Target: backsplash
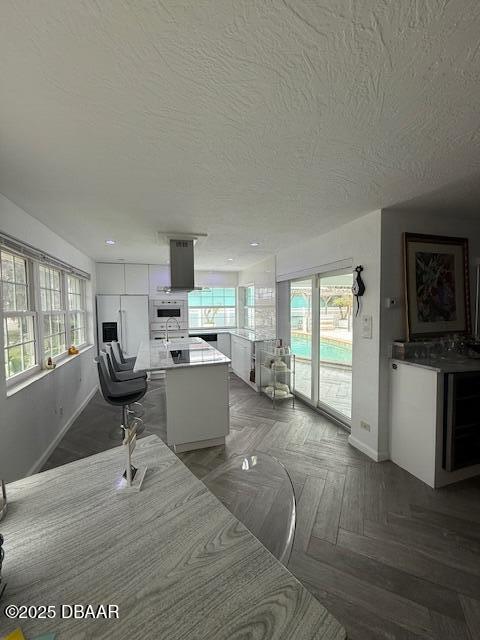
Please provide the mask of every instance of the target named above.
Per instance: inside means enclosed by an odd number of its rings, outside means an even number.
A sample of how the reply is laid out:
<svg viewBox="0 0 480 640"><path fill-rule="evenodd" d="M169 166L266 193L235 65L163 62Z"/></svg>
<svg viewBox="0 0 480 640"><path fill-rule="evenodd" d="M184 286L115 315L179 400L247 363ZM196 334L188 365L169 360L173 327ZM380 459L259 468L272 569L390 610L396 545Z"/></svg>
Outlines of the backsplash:
<svg viewBox="0 0 480 640"><path fill-rule="evenodd" d="M239 285L242 286L254 285L255 297L255 309L254 313L255 333L271 337L275 335L276 331L276 294L275 271L275 260L272 256L243 271L239 275Z"/></svg>
<svg viewBox="0 0 480 640"><path fill-rule="evenodd" d="M275 286L263 286L261 287L255 288L255 328L256 332L275 332L276 318Z"/></svg>

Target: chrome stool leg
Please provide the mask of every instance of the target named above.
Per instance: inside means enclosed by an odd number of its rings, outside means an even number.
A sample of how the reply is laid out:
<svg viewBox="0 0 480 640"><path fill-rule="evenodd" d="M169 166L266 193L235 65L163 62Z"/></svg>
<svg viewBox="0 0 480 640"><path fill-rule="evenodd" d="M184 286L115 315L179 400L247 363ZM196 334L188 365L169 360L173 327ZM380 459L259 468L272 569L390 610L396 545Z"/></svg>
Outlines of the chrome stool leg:
<svg viewBox="0 0 480 640"><path fill-rule="evenodd" d="M138 402L135 402L130 405L129 406L129 410L130 414L132 414L136 417L140 418L144 416L145 414L145 409L142 403Z"/></svg>
<svg viewBox="0 0 480 640"><path fill-rule="evenodd" d="M135 412L130 411L128 405L124 405L122 408L122 422L120 426L113 429L110 433L110 438L115 439L119 438L123 441L126 432L130 425L130 420L129 415Z"/></svg>
<svg viewBox="0 0 480 640"><path fill-rule="evenodd" d="M137 424L136 431L137 435L140 435L145 429L144 421L143 421L141 417L137 416L134 411L132 411L128 406L127 409L127 418L128 420L128 416L132 416L131 421L131 425L135 424L136 426Z"/></svg>
<svg viewBox="0 0 480 640"><path fill-rule="evenodd" d="M144 431L145 429L145 425L142 419L137 417L134 417L132 421L131 426L137 425L136 426L136 433L137 435L141 435Z"/></svg>

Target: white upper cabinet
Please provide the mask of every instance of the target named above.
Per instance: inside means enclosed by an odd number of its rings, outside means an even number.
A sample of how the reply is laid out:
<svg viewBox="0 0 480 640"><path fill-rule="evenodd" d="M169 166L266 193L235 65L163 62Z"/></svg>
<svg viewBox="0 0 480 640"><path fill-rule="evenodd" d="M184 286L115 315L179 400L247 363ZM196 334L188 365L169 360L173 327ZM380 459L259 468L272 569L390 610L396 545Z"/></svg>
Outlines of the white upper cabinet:
<svg viewBox="0 0 480 640"><path fill-rule="evenodd" d="M97 289L97 294L124 295L148 295L149 291L149 269L148 265L134 264L96 263Z"/></svg>
<svg viewBox="0 0 480 640"><path fill-rule="evenodd" d="M103 263L96 263L96 292L99 294L125 294L125 264Z"/></svg>
<svg viewBox="0 0 480 640"><path fill-rule="evenodd" d="M170 287L170 270L169 265L149 265L149 292L151 297L161 296L165 287Z"/></svg>
<svg viewBox="0 0 480 640"><path fill-rule="evenodd" d="M125 264L125 294L147 295L149 292L149 269L148 265L136 264Z"/></svg>

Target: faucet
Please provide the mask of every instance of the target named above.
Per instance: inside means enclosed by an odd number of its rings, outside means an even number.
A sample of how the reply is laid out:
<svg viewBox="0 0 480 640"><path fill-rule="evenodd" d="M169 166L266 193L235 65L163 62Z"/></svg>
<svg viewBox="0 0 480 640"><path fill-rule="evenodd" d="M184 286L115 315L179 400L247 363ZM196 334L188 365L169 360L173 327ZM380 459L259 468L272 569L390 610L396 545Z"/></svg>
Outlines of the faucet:
<svg viewBox="0 0 480 640"><path fill-rule="evenodd" d="M169 323L172 319L173 320L175 321L177 325L177 329L180 330L180 325L178 321L175 317L169 317L166 322L166 328L165 326L166 332L166 342L168 345L169 339L168 333Z"/></svg>

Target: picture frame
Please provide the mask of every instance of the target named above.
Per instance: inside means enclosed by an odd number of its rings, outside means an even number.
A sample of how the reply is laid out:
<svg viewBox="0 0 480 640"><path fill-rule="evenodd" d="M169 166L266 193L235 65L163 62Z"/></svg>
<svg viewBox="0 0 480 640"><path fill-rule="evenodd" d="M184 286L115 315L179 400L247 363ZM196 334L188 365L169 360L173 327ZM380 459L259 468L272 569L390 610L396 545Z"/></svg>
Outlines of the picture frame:
<svg viewBox="0 0 480 640"><path fill-rule="evenodd" d="M404 233L404 264L407 340L423 339L448 334L471 334L471 320L469 275L468 239L454 237L408 233Z"/></svg>

